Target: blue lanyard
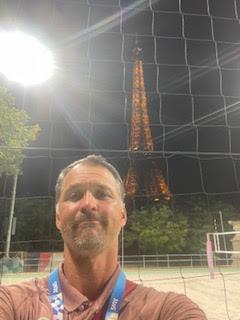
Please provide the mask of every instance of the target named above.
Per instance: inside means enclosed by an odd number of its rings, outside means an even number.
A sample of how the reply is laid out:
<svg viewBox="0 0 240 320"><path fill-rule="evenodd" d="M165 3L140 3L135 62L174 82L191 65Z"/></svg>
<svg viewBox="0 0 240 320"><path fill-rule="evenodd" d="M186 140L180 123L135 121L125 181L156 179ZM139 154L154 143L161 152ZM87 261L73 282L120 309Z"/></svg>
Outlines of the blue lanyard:
<svg viewBox="0 0 240 320"><path fill-rule="evenodd" d="M52 307L53 315L53 320L63 320L63 316L64 306L63 297L60 285L58 268L51 272L48 283L50 292L50 302ZM105 316L105 320L117 320L119 313L124 294L125 290L126 282L126 275L121 271L116 282L109 301L107 311Z"/></svg>
<svg viewBox="0 0 240 320"><path fill-rule="evenodd" d="M50 274L48 283L49 287L50 295L50 302L52 307L53 315L53 320L63 320L63 317L64 305L62 293L60 285L58 269L54 269Z"/></svg>
<svg viewBox="0 0 240 320"><path fill-rule="evenodd" d="M118 318L119 313L125 290L126 282L126 278L125 274L121 271L116 282L110 298L107 310L105 317L105 320L117 320Z"/></svg>

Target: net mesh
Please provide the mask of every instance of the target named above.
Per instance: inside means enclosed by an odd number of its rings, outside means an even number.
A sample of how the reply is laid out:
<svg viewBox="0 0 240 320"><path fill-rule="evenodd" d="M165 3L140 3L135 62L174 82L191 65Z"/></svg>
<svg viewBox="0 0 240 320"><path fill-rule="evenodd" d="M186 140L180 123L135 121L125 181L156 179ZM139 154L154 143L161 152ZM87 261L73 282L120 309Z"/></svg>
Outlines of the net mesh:
<svg viewBox="0 0 240 320"><path fill-rule="evenodd" d="M12 1L0 0L0 24L2 28L17 26L33 32L54 50L58 67L54 79L41 87L24 89L0 77L1 84L7 84L16 95L17 103L29 113L33 123L38 123L42 129L38 139L24 150L26 157L23 166L23 175L19 176L15 214L17 218L16 235L21 226L29 231L21 234L20 241L12 237L11 249L24 252L49 251L62 251L62 242L55 228L54 205L54 185L59 171L69 163L91 153L102 154L118 168L122 176L126 176L131 159L129 148L131 132L132 82L134 59L133 51L137 34L138 42L143 50L143 68L150 127L155 150L146 156L142 150L136 151L139 157L153 159L160 168L174 199L184 198L189 199L194 195L200 195L208 208L212 199L221 199L239 205L240 149L239 139L240 131L240 86L240 2L236 0L173 0L169 1L97 0L80 0L76 1L52 0L35 1L27 0ZM0 251L4 249L12 184L11 177L1 176L0 181L0 211L1 227ZM223 319L234 319L235 313L229 311L233 295L229 285L225 289ZM221 285L229 279L219 273ZM184 277L180 276L186 289ZM231 299L226 300L228 291ZM199 289L205 297L204 289ZM231 218L239 219L237 215Z"/></svg>
<svg viewBox="0 0 240 320"><path fill-rule="evenodd" d="M54 48L58 66L56 75L52 82L39 88L24 89L12 83L7 83L16 95L18 104L30 113L32 121L40 124L42 130L37 140L24 151L26 156L23 166L23 175L19 177L17 195L19 203L25 199L38 199L44 205L48 204L46 215L54 211L54 186L58 172L67 164L89 153L101 153L117 167L125 177L130 162L129 147L131 130L132 84L134 58L133 51L137 35L138 41L143 50L143 61L144 77L150 125L155 150L147 157L157 162L169 186L171 193L175 198L200 194L204 195L207 203L211 197L222 197L238 203L239 193L239 144L240 122L239 109L240 51L239 2L234 0L228 1L200 0L197 4L187 0L171 1L117 1L111 0L93 1L43 1L37 4L33 1L11 1L1 1L1 24L20 25L24 28L31 27L37 35ZM11 177L1 177L1 213L6 219L11 190ZM17 220L31 219L23 209ZM5 85L7 79L1 78L1 82ZM144 151L138 150L137 153L144 156ZM49 226L51 238L53 232Z"/></svg>

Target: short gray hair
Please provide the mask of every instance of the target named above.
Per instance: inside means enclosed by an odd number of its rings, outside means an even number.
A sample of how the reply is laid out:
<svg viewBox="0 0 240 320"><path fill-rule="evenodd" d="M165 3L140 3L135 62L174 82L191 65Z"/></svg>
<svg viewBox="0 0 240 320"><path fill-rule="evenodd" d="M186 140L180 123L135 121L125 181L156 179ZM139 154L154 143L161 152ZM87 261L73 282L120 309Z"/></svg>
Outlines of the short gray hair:
<svg viewBox="0 0 240 320"><path fill-rule="evenodd" d="M55 188L56 198L55 202L58 203L61 194L63 181L68 172L75 167L81 164L87 165L100 166L101 166L107 169L112 175L116 181L119 186L120 194L122 202L124 203L125 193L123 182L119 173L115 167L113 165L106 161L106 160L103 156L99 155L89 155L86 157L81 159L74 162L70 164L61 171L58 177Z"/></svg>

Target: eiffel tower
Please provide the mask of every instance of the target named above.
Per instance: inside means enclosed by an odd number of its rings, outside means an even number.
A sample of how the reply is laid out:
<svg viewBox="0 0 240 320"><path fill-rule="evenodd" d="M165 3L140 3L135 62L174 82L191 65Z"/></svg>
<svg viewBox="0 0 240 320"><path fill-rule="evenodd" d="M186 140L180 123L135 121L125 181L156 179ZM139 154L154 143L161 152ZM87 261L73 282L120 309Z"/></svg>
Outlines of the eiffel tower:
<svg viewBox="0 0 240 320"><path fill-rule="evenodd" d="M155 161L149 158L154 148L148 113L147 98L144 82L144 75L142 53L142 49L136 41L134 52L133 81L131 115L131 127L130 144L129 148L130 152L130 163L127 174L124 180L127 202L128 204L131 200L134 204L134 208L153 201L157 202L162 201L166 202L170 200L172 196L169 190L160 168Z"/></svg>

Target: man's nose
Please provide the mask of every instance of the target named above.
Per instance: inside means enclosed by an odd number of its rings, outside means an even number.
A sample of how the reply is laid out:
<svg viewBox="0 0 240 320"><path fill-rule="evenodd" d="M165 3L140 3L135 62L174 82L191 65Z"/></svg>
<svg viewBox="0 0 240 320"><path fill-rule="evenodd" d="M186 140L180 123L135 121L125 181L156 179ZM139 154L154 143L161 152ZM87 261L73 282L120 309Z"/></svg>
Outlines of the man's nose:
<svg viewBox="0 0 240 320"><path fill-rule="evenodd" d="M97 200L94 196L91 191L87 190L84 194L80 202L81 209L80 209L81 211L88 210L96 210L97 206Z"/></svg>

